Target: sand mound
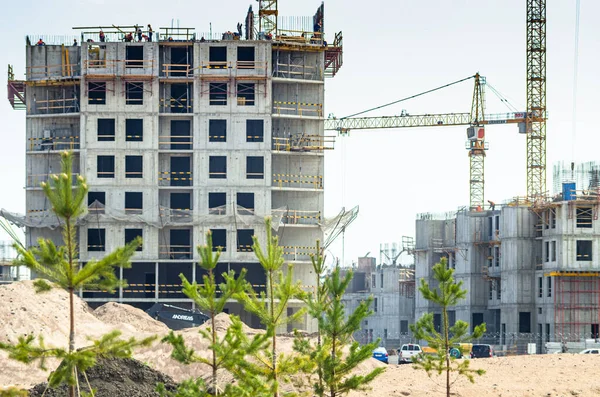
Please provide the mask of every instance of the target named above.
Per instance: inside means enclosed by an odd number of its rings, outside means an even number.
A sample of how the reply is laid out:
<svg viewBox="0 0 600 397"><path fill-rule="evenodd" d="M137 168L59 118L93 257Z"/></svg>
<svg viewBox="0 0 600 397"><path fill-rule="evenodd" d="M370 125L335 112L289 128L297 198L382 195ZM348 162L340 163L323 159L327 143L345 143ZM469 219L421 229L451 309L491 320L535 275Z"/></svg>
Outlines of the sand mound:
<svg viewBox="0 0 600 397"><path fill-rule="evenodd" d="M165 324L154 319L142 310L125 304L121 304L114 302L109 302L95 309L93 314L100 320L106 324L129 327L131 327L132 331L138 331L156 333L166 333L169 329Z"/></svg>

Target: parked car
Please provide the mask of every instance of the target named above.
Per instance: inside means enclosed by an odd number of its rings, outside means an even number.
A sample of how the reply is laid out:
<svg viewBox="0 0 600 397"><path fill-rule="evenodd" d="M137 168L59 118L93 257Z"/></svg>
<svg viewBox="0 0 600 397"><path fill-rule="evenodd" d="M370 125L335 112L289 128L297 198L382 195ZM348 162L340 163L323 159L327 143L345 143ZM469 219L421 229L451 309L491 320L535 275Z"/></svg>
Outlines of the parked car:
<svg viewBox="0 0 600 397"><path fill-rule="evenodd" d="M388 354L387 350L383 347L379 347L373 350L373 352L372 357L378 360L387 364L389 363L388 358Z"/></svg>
<svg viewBox="0 0 600 397"><path fill-rule="evenodd" d="M493 347L491 345L487 344L473 344L471 349L470 358L486 358L493 357L494 355Z"/></svg>
<svg viewBox="0 0 600 397"><path fill-rule="evenodd" d="M419 344L403 344L399 351L398 362L399 364L404 363L408 363L412 362L412 357L418 355L423 352Z"/></svg>
<svg viewBox="0 0 600 397"><path fill-rule="evenodd" d="M580 352L579 354L600 354L600 349L594 348L589 348L591 349L586 349Z"/></svg>

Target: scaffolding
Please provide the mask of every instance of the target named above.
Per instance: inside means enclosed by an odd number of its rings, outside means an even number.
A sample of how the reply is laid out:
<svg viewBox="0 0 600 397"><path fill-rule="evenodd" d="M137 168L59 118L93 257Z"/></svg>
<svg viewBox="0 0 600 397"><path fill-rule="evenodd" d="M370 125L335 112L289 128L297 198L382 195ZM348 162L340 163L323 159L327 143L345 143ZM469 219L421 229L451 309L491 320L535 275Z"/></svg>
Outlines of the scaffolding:
<svg viewBox="0 0 600 397"><path fill-rule="evenodd" d="M273 137L272 149L275 151L290 152L321 152L325 150L330 150L334 149L335 140L335 136L330 136L310 135L302 133L303 134L298 134L288 137Z"/></svg>
<svg viewBox="0 0 600 397"><path fill-rule="evenodd" d="M25 81L21 80L15 80L13 66L9 64L8 66L7 87L8 100L14 110L22 110L26 109L26 105L25 92L26 86Z"/></svg>
<svg viewBox="0 0 600 397"><path fill-rule="evenodd" d="M579 341L583 339L592 338L596 339L600 338L599 326L600 322L600 272L592 271L554 271L544 275L552 278L554 286L554 300L555 334L565 341Z"/></svg>

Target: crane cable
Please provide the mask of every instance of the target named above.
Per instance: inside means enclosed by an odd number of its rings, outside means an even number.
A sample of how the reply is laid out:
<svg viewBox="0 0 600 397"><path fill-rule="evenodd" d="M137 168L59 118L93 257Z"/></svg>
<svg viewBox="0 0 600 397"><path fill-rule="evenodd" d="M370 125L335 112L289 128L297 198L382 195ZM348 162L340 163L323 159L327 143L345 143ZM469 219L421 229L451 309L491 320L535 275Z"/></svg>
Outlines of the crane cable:
<svg viewBox="0 0 600 397"><path fill-rule="evenodd" d="M520 112L521 110L514 106L509 99L494 87L488 82L486 84L487 86L500 100L511 112Z"/></svg>
<svg viewBox="0 0 600 397"><path fill-rule="evenodd" d="M576 119L577 101L578 73L578 60L579 34L580 12L580 0L576 0L576 7L575 30L574 57L574 65L573 88L573 95L572 102L573 100L572 115L572 129L573 139L571 140L572 144L572 161L576 160L575 159L576 139L576 132L577 123Z"/></svg>
<svg viewBox="0 0 600 397"><path fill-rule="evenodd" d="M363 111L347 116L341 118L341 120L348 118L353 117L369 112L383 108L391 105L411 99L433 92L465 81L476 77L473 75L453 82L448 84L437 87L424 92L407 97L398 100Z"/></svg>

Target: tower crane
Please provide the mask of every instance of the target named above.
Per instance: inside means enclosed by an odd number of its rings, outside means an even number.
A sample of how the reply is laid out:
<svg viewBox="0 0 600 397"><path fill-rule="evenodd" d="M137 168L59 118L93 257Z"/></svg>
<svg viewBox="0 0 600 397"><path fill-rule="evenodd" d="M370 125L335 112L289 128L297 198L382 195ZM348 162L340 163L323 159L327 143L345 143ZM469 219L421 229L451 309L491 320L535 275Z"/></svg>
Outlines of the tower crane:
<svg viewBox="0 0 600 397"><path fill-rule="evenodd" d="M467 126L467 144L470 166L469 184L470 188L469 201L471 210L483 209L484 203L484 175L485 151L489 148L485 139L485 126L493 124L519 124L519 131L524 133L527 119L525 112L517 112L485 115L485 78L478 73L473 76L474 82L473 100L470 113L458 113L411 115L403 113L399 116L365 117L349 117L337 119L331 118L325 120L325 130L334 130L341 134L346 134L351 130L390 128L423 127Z"/></svg>

